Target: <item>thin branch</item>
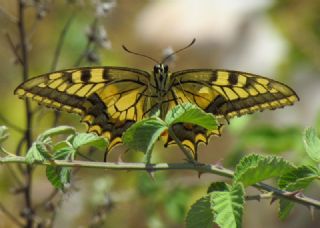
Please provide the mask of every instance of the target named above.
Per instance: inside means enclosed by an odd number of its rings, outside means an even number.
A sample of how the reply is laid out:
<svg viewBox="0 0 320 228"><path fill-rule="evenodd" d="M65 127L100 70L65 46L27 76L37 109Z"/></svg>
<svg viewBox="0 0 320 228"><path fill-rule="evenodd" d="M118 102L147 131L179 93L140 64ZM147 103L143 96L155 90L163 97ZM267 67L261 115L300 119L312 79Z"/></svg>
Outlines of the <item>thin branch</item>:
<svg viewBox="0 0 320 228"><path fill-rule="evenodd" d="M22 60L18 51L18 48L14 43L9 34L9 33L6 32L5 35L6 38L10 47L16 58L18 60L21 65L23 65L23 60Z"/></svg>
<svg viewBox="0 0 320 228"><path fill-rule="evenodd" d="M4 9L3 6L0 6L0 13L1 13L7 17L11 22L16 23L17 23L18 20L17 20L16 16L15 16L7 11L7 10Z"/></svg>
<svg viewBox="0 0 320 228"><path fill-rule="evenodd" d="M245 200L249 201L250 200L255 200L260 201L262 199L272 199L274 197L272 193L269 192L267 193L252 195L249 195L245 196Z"/></svg>
<svg viewBox="0 0 320 228"><path fill-rule="evenodd" d="M0 203L0 211L2 211L6 216L7 214L7 217L11 219L11 221L15 223L17 226L22 227L23 227L23 224L10 212L3 206L4 205Z"/></svg>
<svg viewBox="0 0 320 228"><path fill-rule="evenodd" d="M150 171L179 170L190 170L202 173L210 173L229 178L233 178L234 174L233 170L226 169L220 166L216 165L198 163L192 164L194 163L160 163L156 164L134 163L125 163L103 162L77 161L79 160L70 161L62 160L54 160L50 161L46 161L37 163L34 165L51 166L71 167L84 168L90 168L110 170L135 171ZM256 188L270 192L273 194L273 197L285 199L310 207L310 206L314 206L315 208L320 209L320 201L307 197L296 194L291 194L287 191L281 190L263 183L259 183L252 185ZM0 164L10 163L14 163L27 164L25 157L17 156L11 157L7 156L7 157L0 158Z"/></svg>

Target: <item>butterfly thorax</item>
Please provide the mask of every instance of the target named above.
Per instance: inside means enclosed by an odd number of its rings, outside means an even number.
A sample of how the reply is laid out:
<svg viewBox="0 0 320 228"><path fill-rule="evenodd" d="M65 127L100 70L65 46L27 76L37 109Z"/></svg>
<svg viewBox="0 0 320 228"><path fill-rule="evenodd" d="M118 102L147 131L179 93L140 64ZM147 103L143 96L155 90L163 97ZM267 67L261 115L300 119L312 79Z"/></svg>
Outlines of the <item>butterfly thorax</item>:
<svg viewBox="0 0 320 228"><path fill-rule="evenodd" d="M170 75L168 71L168 66L163 64L158 64L156 65L155 65L152 73L152 77L150 78L150 82L152 90L151 95L151 100L150 105L155 108L154 109L151 113L156 113L154 112L160 111L160 117L163 117L167 111L167 107L168 99L167 97L170 90L171 81L170 79Z"/></svg>

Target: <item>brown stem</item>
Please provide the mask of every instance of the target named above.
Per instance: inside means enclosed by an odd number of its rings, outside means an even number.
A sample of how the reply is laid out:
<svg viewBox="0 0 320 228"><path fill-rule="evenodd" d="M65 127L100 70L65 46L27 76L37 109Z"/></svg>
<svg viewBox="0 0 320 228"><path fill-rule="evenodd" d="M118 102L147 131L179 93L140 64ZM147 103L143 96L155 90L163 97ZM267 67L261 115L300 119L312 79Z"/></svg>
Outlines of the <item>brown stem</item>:
<svg viewBox="0 0 320 228"><path fill-rule="evenodd" d="M26 35L25 22L25 0L18 0L18 27L20 40L21 50L21 57L23 65L22 66L22 77L23 81L27 80L28 78L29 65L28 58L28 48ZM33 215L31 195L32 175L32 166L28 165L24 174L26 181L26 185L24 189L25 207L23 211L26 221L25 228L33 228L33 218L32 213ZM32 118L31 107L28 99L25 101L26 119L26 124L25 137L27 145L27 148L30 148L32 144L32 136L31 132L32 124Z"/></svg>
<svg viewBox="0 0 320 228"><path fill-rule="evenodd" d="M254 200L259 201L263 199L272 199L274 197L273 194L267 193L262 193L264 194L248 195L245 196L245 200L250 201L250 200Z"/></svg>

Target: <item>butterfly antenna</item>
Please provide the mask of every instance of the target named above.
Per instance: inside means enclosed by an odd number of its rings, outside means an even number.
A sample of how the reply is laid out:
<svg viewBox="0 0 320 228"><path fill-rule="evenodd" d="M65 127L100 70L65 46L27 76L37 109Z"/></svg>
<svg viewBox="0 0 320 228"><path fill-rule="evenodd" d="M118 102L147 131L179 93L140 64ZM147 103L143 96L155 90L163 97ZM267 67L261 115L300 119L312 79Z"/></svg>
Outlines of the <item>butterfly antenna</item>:
<svg viewBox="0 0 320 228"><path fill-rule="evenodd" d="M161 62L161 64L163 63L172 56L188 48L194 44L196 40L195 37L191 42L191 43L184 47L172 53L164 58Z"/></svg>
<svg viewBox="0 0 320 228"><path fill-rule="evenodd" d="M158 64L160 64L160 62L149 56L139 53L131 51L124 45L122 45L122 47L126 52L136 55L144 57L149 59Z"/></svg>

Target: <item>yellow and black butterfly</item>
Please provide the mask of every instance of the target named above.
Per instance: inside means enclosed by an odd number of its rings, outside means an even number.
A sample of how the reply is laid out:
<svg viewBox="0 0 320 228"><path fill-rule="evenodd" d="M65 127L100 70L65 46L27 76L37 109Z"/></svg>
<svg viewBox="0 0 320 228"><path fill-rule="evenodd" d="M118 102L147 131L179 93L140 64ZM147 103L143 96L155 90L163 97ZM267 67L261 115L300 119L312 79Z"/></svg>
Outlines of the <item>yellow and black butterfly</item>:
<svg viewBox="0 0 320 228"><path fill-rule="evenodd" d="M160 110L160 117L164 117L167 112L178 104L189 102L195 104L206 112L211 113L217 117L228 120L233 117L267 109L271 110L293 104L299 99L296 93L286 85L271 79L249 73L227 70L197 69L186 70L170 73L167 65L158 62L151 73L142 70L124 67L87 67L57 71L38 76L24 82L16 88L15 94L23 98L31 98L39 103L48 107L81 115L82 121L88 125L88 131L101 135L109 140L109 150L122 142L122 134L134 123ZM176 124L173 129L178 138L196 155L197 147L200 142L207 143L210 135L220 135L220 128L211 132L199 126L187 124ZM166 137L165 145L175 143L170 137ZM191 46L195 40L191 44L179 51ZM124 47L126 51L137 54L128 50Z"/></svg>

